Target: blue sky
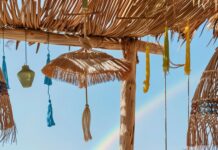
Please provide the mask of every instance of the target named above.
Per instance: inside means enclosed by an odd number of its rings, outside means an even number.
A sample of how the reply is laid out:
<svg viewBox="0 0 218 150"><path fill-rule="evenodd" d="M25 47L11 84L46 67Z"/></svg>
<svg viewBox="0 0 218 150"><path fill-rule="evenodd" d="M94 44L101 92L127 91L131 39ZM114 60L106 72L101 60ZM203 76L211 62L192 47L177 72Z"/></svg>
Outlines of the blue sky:
<svg viewBox="0 0 218 150"><path fill-rule="evenodd" d="M41 68L45 65L46 61L47 50L46 45L42 44L38 54L35 53L36 45L28 46L28 63L31 69L35 71L36 75L32 88L27 89L23 89L20 84L17 77L17 73L21 68L24 63L24 42L22 42L16 52L15 47L15 43L10 43L9 47L6 47L6 59L8 67L9 79L11 88L9 91L13 108L14 116L18 130L18 140L17 144L0 146L2 150L91 150L95 150L112 131L119 128L120 110L120 88L121 83L116 81L97 85L89 88L89 102L92 115L91 130L93 136L93 140L87 143L84 142L83 137L81 121L83 111L85 103L85 91L64 82L54 81L51 90L51 95L54 112L54 118L56 123L56 127L48 128L46 124L46 116L48 103L47 88L43 83L44 76L41 72ZM149 149L150 150L164 150L164 107L163 102L164 80L162 69L162 57L151 54L151 85L149 93L143 94L143 82L145 78L145 55L139 52L139 59L140 63L137 66L137 74L136 109L139 112L143 110L142 115L138 117L136 124L135 139L135 150ZM185 149L186 142L187 120L187 77L184 75L183 68L178 69L171 69L167 78L169 99L168 111L169 125L169 150L181 150ZM210 59L215 49L216 44L211 44L207 47L208 42L212 36L212 32L206 29L201 37L199 37L200 29L195 34L194 38L191 45L192 66L191 83L191 97L192 97L202 72ZM180 47L181 42L177 42L177 36L170 44L170 48L171 60L175 63L184 63L185 50L184 46ZM51 55L51 59L58 57L62 53L68 52L68 47L62 46L50 45ZM107 150L116 150L119 146L119 140L115 140ZM122 51L103 51L109 53L118 58L122 57ZM155 101L159 101L155 107L149 108L149 105ZM79 48L72 47L73 51ZM150 111L145 111L147 107ZM2 50L0 53L2 56Z"/></svg>

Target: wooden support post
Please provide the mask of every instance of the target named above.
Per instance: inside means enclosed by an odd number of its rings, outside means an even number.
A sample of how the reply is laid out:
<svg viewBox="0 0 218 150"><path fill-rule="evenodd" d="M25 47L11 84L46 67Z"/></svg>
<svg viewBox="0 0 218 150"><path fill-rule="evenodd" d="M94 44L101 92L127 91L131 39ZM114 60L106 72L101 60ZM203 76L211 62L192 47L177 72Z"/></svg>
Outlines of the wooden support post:
<svg viewBox="0 0 218 150"><path fill-rule="evenodd" d="M123 44L126 53L125 54L125 59L132 63L131 64L132 69L128 79L122 82L121 99L120 114L121 112L120 132L120 150L133 150L134 148L134 140L135 120L135 104L136 84L136 57L137 51L136 42L133 40L132 40L125 41L124 46Z"/></svg>

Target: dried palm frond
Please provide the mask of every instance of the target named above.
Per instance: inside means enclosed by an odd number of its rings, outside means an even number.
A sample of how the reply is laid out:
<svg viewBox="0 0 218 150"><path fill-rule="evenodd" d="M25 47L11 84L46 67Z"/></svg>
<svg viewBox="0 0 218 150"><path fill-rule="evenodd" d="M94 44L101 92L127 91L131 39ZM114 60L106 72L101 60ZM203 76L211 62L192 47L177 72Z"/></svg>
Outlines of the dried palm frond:
<svg viewBox="0 0 218 150"><path fill-rule="evenodd" d="M217 48L215 53L211 59L202 76L194 95L192 102L192 108L191 115L189 121L188 133L187 138L187 146L194 149L197 148L200 150L214 149L218 149L218 48Z"/></svg>
<svg viewBox="0 0 218 150"><path fill-rule="evenodd" d="M88 13L89 19L89 29L87 29L87 35L109 37L141 37L148 35L158 36L164 33L165 22L167 21L170 29L183 35L186 24L186 20L190 18L190 36L209 18L213 16L217 12L218 0L143 0L125 0L90 0L87 7L91 13ZM82 0L67 0L63 1L53 0L22 0L21 5L19 0L2 0L0 2L1 8L5 8L0 11L1 17L0 24L12 29L28 28L29 29L54 32L63 33L69 33L75 35L82 35L84 26L80 23L83 22L82 7ZM27 19L23 19L25 15ZM41 43L41 40L37 41Z"/></svg>
<svg viewBox="0 0 218 150"><path fill-rule="evenodd" d="M98 51L89 49L89 50L82 48L80 50L64 54L57 58L53 60L42 69L42 71L46 76L68 82L76 85L82 88L86 86L86 77L87 79L87 85L91 85L103 82L112 81L116 79L121 80L123 80L127 78L130 71L130 63L124 60L117 59L105 53Z"/></svg>

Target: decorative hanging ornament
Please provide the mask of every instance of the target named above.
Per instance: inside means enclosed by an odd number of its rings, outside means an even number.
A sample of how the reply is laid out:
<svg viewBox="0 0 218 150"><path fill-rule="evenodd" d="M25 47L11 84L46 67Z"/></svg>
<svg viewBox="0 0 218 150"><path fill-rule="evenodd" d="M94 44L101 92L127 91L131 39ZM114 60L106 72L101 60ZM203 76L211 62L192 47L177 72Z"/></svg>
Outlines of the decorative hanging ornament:
<svg viewBox="0 0 218 150"><path fill-rule="evenodd" d="M32 83L34 79L35 74L34 71L31 70L28 65L23 65L21 70L22 71L18 72L17 76L18 74L18 78L21 84L24 88L28 88L32 86Z"/></svg>
<svg viewBox="0 0 218 150"><path fill-rule="evenodd" d="M28 88L31 87L35 76L35 72L31 70L27 64L27 44L26 33L26 29L25 32L25 65L23 65L21 70L20 73L19 71L17 75L19 80L21 84L24 88Z"/></svg>
<svg viewBox="0 0 218 150"><path fill-rule="evenodd" d="M9 80L8 76L7 67L5 53L4 39L4 28L3 30L3 41L2 39L3 43L3 46L2 44L3 48L3 55L2 59L3 57L2 65L2 69L4 78L6 82L7 89L11 88L9 86Z"/></svg>
<svg viewBox="0 0 218 150"><path fill-rule="evenodd" d="M55 123L53 117L53 109L50 96L50 87L48 84L48 92L49 102L47 116L47 126L50 127L55 126Z"/></svg>
<svg viewBox="0 0 218 150"><path fill-rule="evenodd" d="M168 28L166 25L165 29L164 40L164 45L163 60L163 70L165 73L169 72L170 61L169 54L169 41L168 32Z"/></svg>
<svg viewBox="0 0 218 150"><path fill-rule="evenodd" d="M86 49L82 48L80 50L64 54L53 60L42 69L42 71L46 76L68 82L76 85L82 88L87 88L87 86L109 81L112 80L112 81L116 79L121 80L125 80L128 76L129 71L130 73L130 63L124 60L120 60L113 57L105 53L90 49ZM84 136L85 140L90 139L89 133L90 129L88 130L90 127L89 112L89 108L87 104L83 114L83 128Z"/></svg>
<svg viewBox="0 0 218 150"><path fill-rule="evenodd" d="M51 62L44 67L43 67L42 71L46 76L70 83L80 87L81 88L85 88L86 86L86 77L87 79L87 86L92 85L117 79L118 80L125 80L128 76L129 73L131 69L130 67L130 63L124 60L117 59L105 53L96 50L90 49L86 49L82 48L82 49L68 53L63 54L57 58L52 60Z"/></svg>
<svg viewBox="0 0 218 150"><path fill-rule="evenodd" d="M83 0L84 25L83 31L84 37L79 39L83 48L77 51L64 54L53 60L42 69L42 71L46 76L68 82L76 85L82 88L86 88L86 105L83 113L82 122L84 137L85 141L92 139L91 132L90 133L91 114L88 103L88 94L87 90L88 86L99 83L117 79L119 80L123 80L127 78L130 71L130 63L126 61L117 59L105 53L93 50L86 33L86 25L88 5L88 0Z"/></svg>
<svg viewBox="0 0 218 150"><path fill-rule="evenodd" d="M88 99L88 88L87 85L85 89L86 95L86 103L85 108L83 112L82 119L82 124L84 136L84 140L87 141L92 139L91 132L90 133L91 118L91 112L89 108Z"/></svg>
<svg viewBox="0 0 218 150"><path fill-rule="evenodd" d="M191 70L190 63L191 63L190 59L191 61L190 56L190 25L188 20L186 27L185 28L186 42L186 56L184 68L184 71L186 75L190 75Z"/></svg>
<svg viewBox="0 0 218 150"><path fill-rule="evenodd" d="M218 64L218 48L216 48L216 50L214 54L202 75L200 82L195 92L194 96L192 100L192 107L191 114L189 120L188 132L187 137L187 145L190 150L190 148L197 149L206 149L210 150L214 149L218 149L218 98L217 100L218 94Z"/></svg>
<svg viewBox="0 0 218 150"><path fill-rule="evenodd" d="M50 86L52 85L52 81L51 78L50 78L46 76L45 75L44 84L46 84L48 87L48 96L49 100L48 103L49 101L47 116L47 126L50 127L55 126L55 123L53 117L53 109L50 96ZM50 63L50 56L49 41L49 32L48 35L48 40L47 49L48 51L46 64Z"/></svg>
<svg viewBox="0 0 218 150"><path fill-rule="evenodd" d="M147 93L149 89L150 85L150 53L149 46L146 46L146 80L144 82L144 88L143 89L144 93Z"/></svg>
<svg viewBox="0 0 218 150"><path fill-rule="evenodd" d="M4 143L9 141L12 143L16 142L16 127L13 116L12 107L10 101L9 95L7 89L6 83L1 69L0 67L0 142Z"/></svg>

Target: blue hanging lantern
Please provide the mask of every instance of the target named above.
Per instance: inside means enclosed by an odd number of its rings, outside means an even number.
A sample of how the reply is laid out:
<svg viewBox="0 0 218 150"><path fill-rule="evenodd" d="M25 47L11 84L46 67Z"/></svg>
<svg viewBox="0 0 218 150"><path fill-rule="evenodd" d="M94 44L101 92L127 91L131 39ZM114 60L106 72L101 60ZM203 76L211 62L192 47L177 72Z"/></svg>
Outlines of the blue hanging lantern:
<svg viewBox="0 0 218 150"><path fill-rule="evenodd" d="M52 81L51 78L47 77L46 75L44 79L44 84L49 86L52 85ZM47 59L47 63L46 63L47 65L50 61L50 54L48 52Z"/></svg>

